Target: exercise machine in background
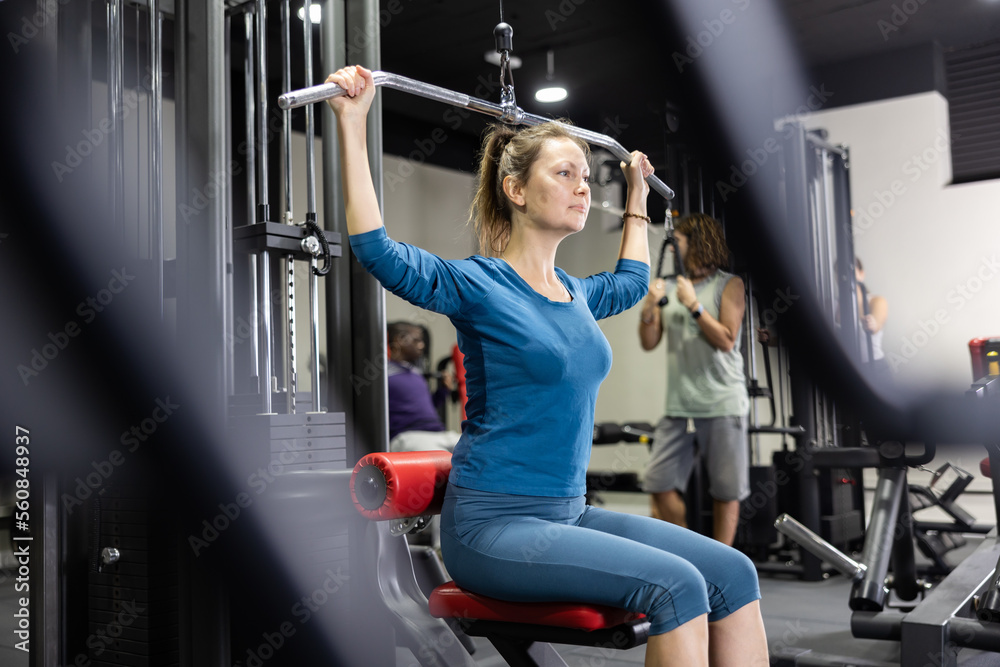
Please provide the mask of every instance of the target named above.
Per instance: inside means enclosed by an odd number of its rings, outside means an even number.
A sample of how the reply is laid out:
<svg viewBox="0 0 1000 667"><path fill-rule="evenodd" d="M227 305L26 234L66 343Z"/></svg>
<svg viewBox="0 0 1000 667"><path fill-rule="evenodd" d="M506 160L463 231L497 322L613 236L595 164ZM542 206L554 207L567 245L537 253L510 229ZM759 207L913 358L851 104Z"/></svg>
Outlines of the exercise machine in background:
<svg viewBox="0 0 1000 667"><path fill-rule="evenodd" d="M900 666L921 667L931 659L936 666L955 667L960 649L967 648L1000 652L1000 542L995 525L978 524L954 502L971 480L970 474L947 464L937 470L928 487L914 487L907 483L907 469L927 464L935 455L935 445L887 441L874 446L831 449L814 452L815 467L854 466L877 468L878 480L861 559L853 559L787 514L778 518L775 525L780 532L832 566L853 582L848 603L852 611L851 630L855 638L900 641ZM1000 368L989 366L989 352L1000 350L1000 339L976 339L971 345L974 373L987 372L975 379L967 393L967 401L988 405L989 410L1000 408ZM772 658L780 665L846 665L837 657L824 657L802 647ZM989 457L983 463L983 473L990 473L994 505L1000 517L1000 486L997 482L997 465L1000 461L1000 439L983 443ZM946 562L943 555L957 546L963 532L986 534L976 549L954 567ZM951 518L950 522L920 522L913 513L931 506L940 508ZM920 572L915 561L915 544L933 561L931 567Z"/></svg>
<svg viewBox="0 0 1000 667"><path fill-rule="evenodd" d="M777 122L775 140L781 146L777 154L781 177L780 197L785 209L785 236L789 249L811 282L768 292L747 275L747 306L744 321L744 355L751 399L751 495L741 505L741 522L735 544L752 557L761 573L787 573L815 582L832 572L822 562L775 531L773 521L780 514L793 509L807 527L844 550L854 550L864 533L864 501L860 468L848 466L819 467L814 464L817 452L861 445L862 426L845 406L836 404L822 385L804 371L807 364L793 355L784 339L783 318L804 290L814 295L829 325L850 357L860 363L854 252L851 222L851 197L848 175L850 155L847 147L828 143L825 131L808 129L795 117ZM765 342L762 353L766 385L761 384L754 346L758 328L769 329L771 347ZM780 445L766 461L761 453L762 437L780 437ZM769 411L761 409L758 402L767 401ZM771 372L772 353L778 369Z"/></svg>

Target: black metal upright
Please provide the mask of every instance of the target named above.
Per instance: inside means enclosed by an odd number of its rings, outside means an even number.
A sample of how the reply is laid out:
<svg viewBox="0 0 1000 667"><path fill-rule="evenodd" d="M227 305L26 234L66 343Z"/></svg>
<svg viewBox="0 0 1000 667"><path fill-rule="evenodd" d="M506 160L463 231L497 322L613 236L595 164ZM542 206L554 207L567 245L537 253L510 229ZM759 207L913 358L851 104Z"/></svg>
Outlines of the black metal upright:
<svg viewBox="0 0 1000 667"><path fill-rule="evenodd" d="M227 223L224 197L195 202L187 200L228 170L228 126L226 122L225 9L223 0L177 0L175 4L175 52L177 128L177 206L187 204L201 213L177 224L177 348L183 351L183 376L187 383L188 395L197 400L206 442L224 442L227 398L228 358L224 323L229 316L226 292ZM204 560L183 559L181 574L182 617L188 621L180 626L181 665L217 667L231 664L228 637L228 617L226 594L219 580L206 571Z"/></svg>
<svg viewBox="0 0 1000 667"><path fill-rule="evenodd" d="M839 296L838 311L841 324L840 329L842 344L856 362L860 364L860 343L857 333L859 329L857 283L854 267L855 255L853 235L849 170L850 166L849 156L845 147L844 154L833 154L833 192L835 199L835 228L837 255L837 278ZM840 436L842 446L853 447L861 445L861 424L849 406L843 406L840 411L841 423ZM863 491L859 487L855 494L857 503L863 503Z"/></svg>
<svg viewBox="0 0 1000 667"><path fill-rule="evenodd" d="M334 262L327 279L325 291L326 327L326 373L327 385L324 389L331 410L339 410L353 416L354 394L351 378L353 374L350 299L351 261ZM336 124L333 113L327 104L319 105L322 134L323 211L319 223L327 230L344 234L344 241L347 246ZM345 61L344 0L321 0L320 50L323 71L317 79L325 79L325 75L343 66ZM348 458L356 454L350 445L353 441L353 419L347 419Z"/></svg>
<svg viewBox="0 0 1000 667"><path fill-rule="evenodd" d="M330 410L345 412L347 468L370 451L386 448L388 440L388 415L384 333L385 329L384 300L381 286L361 268L350 253L344 208L335 117L327 104L321 104L323 179L322 187L324 208L321 222L325 229L342 234L343 259L334 263L325 283L327 391ZM316 78L318 83L327 74L347 64L361 64L370 68L379 68L378 1L367 0L345 7L345 0L321 0L320 52L323 70ZM393 625L379 604L372 608L373 592L378 590L373 563L372 529L354 515L349 527L349 593L352 609L367 609L365 618L345 614L337 634L344 638L365 636L367 626L374 624L387 630ZM355 664L391 664L395 659L395 643L387 636L384 642L343 642L342 649ZM368 150L377 195L381 202L382 144L380 95L376 95L368 120ZM346 36L351 33L367 35L367 45L361 51L348 54Z"/></svg>
<svg viewBox="0 0 1000 667"><path fill-rule="evenodd" d="M35 554L42 554L31 585L31 606L37 611L32 619L35 629L31 636L31 666L70 663L71 648L82 645L89 630L87 626L87 565L85 557L88 546L87 526L68 517L58 499L65 490L68 483L59 473L51 472L42 477L39 511L33 519L43 527L33 547ZM56 13L54 23L44 26L42 39L46 40L45 51L55 56L54 87L48 91L55 95L52 99L42 98L59 111L60 124L52 129L62 134L56 145L69 144L78 139L81 132L94 127L92 115L93 77L93 14L89 3L68 3L50 9ZM93 177L95 169L83 168L75 176L81 181L76 192L99 191L99 181Z"/></svg>
<svg viewBox="0 0 1000 667"><path fill-rule="evenodd" d="M785 167L787 205L786 214L786 232L799 256L809 262L808 266L799 267L799 275L812 276L809 226L810 222L808 193L809 167L807 160L808 147L804 128L795 124L795 131L790 133L784 144L783 156ZM801 368L790 373L790 386L793 424L803 428L802 436L797 439L797 447L809 449L816 446L815 384ZM803 465L798 478L798 505L796 516L805 526L818 533L820 528L819 485L810 456L803 455ZM802 549L801 554L802 578L809 581L822 579L822 564L818 558Z"/></svg>
<svg viewBox="0 0 1000 667"><path fill-rule="evenodd" d="M384 294L382 286L356 262L351 262L351 316L354 346L352 360L354 377L365 378L366 382L355 382L354 426L352 430L359 457L367 452L386 450L388 441L388 405L385 366L385 317ZM356 27L370 37L359 46L354 60L372 70L380 69L379 4L376 0L346 4L346 22L347 34L356 34ZM376 192L381 208L382 196L382 130L381 95L376 95L368 119L368 153Z"/></svg>
<svg viewBox="0 0 1000 667"><path fill-rule="evenodd" d="M851 215L851 203L849 169L849 159L842 155L834 154L832 171L834 184L836 245L838 261L837 266L837 274L839 297L839 313L843 344L851 353L853 359L860 360L860 349L857 335L858 327L858 312L857 285L854 267L855 256Z"/></svg>

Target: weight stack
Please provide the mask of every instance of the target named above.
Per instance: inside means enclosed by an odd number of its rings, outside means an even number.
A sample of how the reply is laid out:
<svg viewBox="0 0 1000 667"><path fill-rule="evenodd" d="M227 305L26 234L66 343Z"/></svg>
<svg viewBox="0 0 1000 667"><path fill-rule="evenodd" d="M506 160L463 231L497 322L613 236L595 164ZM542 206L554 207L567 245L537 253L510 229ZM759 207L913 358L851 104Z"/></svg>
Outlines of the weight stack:
<svg viewBox="0 0 1000 667"><path fill-rule="evenodd" d="M255 589L244 587L231 591L231 655L234 664L248 665L260 660L269 666L309 664L309 656L322 654L330 631L340 637L339 645L348 643L344 635L351 619L358 576L351 571L352 529L352 522L364 525L350 500L346 485L324 482L325 475L349 472L355 462L347 462L346 414L331 412L234 416L230 421L230 439L238 448L245 467L239 474L240 490L250 498L246 511L259 518L263 528L253 539L266 538L267 542L246 545L266 555L260 562L282 567L288 574L279 581L254 580ZM262 660L273 651L273 658Z"/></svg>
<svg viewBox="0 0 1000 667"><path fill-rule="evenodd" d="M97 667L170 667L179 664L177 527L174 513L158 506L148 488L109 485L99 496L88 502L91 521L91 561L88 582L88 635L85 648L91 664ZM109 563L110 550L117 550L117 561Z"/></svg>

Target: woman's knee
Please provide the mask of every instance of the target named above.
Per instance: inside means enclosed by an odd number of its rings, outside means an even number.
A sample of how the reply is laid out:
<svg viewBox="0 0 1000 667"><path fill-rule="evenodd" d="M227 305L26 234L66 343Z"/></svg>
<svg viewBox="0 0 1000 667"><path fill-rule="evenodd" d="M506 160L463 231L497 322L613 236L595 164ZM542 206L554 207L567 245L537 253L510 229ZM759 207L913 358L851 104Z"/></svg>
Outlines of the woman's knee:
<svg viewBox="0 0 1000 667"><path fill-rule="evenodd" d="M691 563L682 562L674 564L655 573L649 573L648 582L633 593L633 604L628 607L644 612L649 618L654 627L671 628L710 609L707 584L702 574Z"/></svg>
<svg viewBox="0 0 1000 667"><path fill-rule="evenodd" d="M717 576L705 575L715 590L709 594L713 611L713 615L727 611L735 611L733 604L740 606L750 600L760 598L757 570L754 564L745 554L730 548L715 563Z"/></svg>
<svg viewBox="0 0 1000 667"><path fill-rule="evenodd" d="M731 573L731 578L736 581L747 582L752 582L754 587L758 587L758 578L756 567L751 559L743 553L735 549L730 548L728 551L725 567L727 571Z"/></svg>

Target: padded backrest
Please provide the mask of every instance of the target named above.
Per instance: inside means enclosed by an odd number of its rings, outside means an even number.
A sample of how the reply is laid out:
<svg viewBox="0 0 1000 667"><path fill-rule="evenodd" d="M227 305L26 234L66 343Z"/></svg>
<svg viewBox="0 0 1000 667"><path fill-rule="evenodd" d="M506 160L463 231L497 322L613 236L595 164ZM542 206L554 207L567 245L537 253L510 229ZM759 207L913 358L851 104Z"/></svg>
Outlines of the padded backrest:
<svg viewBox="0 0 1000 667"><path fill-rule="evenodd" d="M415 452L379 452L366 455L355 466L350 483L351 496L356 508L367 518L374 520L398 519L439 513L441 508L451 467L451 453L443 451L419 451Z"/></svg>

